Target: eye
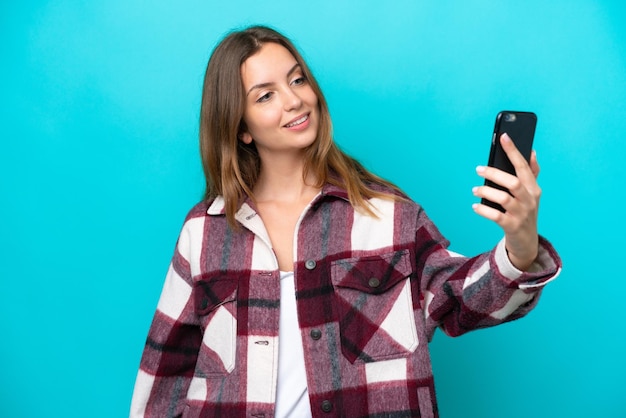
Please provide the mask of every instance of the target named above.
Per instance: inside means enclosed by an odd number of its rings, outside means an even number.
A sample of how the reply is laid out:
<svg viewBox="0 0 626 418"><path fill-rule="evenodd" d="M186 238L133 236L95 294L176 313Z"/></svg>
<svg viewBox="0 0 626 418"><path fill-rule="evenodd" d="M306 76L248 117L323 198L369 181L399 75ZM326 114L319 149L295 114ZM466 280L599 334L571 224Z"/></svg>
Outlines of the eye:
<svg viewBox="0 0 626 418"><path fill-rule="evenodd" d="M305 79L307 78L302 75L301 75L297 77L292 81L292 84L298 86L296 85L301 85L305 84L307 80Z"/></svg>
<svg viewBox="0 0 626 418"><path fill-rule="evenodd" d="M272 93L270 92L268 92L258 98L256 101L258 103L260 103L268 101L271 97Z"/></svg>

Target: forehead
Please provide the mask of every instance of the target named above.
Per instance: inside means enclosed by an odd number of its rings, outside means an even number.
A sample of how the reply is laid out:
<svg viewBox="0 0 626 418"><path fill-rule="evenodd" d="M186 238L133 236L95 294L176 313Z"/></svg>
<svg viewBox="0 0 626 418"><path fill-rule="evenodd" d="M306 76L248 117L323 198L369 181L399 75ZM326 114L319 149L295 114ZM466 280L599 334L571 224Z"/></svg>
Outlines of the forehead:
<svg viewBox="0 0 626 418"><path fill-rule="evenodd" d="M272 83L284 78L297 62L294 56L284 46L274 43L265 43L258 52L248 58L241 66L241 74L244 87L248 88L254 85L262 83Z"/></svg>

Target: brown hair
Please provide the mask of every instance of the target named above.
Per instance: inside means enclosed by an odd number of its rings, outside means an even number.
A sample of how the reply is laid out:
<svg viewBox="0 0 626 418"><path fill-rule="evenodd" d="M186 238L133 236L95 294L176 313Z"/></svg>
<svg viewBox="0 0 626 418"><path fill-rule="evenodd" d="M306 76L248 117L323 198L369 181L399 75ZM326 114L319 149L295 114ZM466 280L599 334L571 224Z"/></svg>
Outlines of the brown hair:
<svg viewBox="0 0 626 418"><path fill-rule="evenodd" d="M327 183L346 188L351 205L375 216L366 199L374 197L389 197L393 195L372 189L373 184L391 187L395 192L399 192L397 187L366 170L360 163L340 150L333 141L331 119L326 100L318 84L303 58L289 39L271 28L263 26L254 26L228 34L213 51L205 74L200 117L200 150L206 182L205 199L211 199L219 195L223 196L225 203L225 213L230 224L235 226L234 215L245 197L254 198L252 191L259 175L260 159L253 141L249 146L237 138L245 129L243 118L245 107L245 95L241 74L241 65L251 56L257 53L265 43L276 43L286 48L296 60L309 84L317 96L320 116L317 139L306 151L304 179L309 171L313 173L318 182L315 186L320 187Z"/></svg>

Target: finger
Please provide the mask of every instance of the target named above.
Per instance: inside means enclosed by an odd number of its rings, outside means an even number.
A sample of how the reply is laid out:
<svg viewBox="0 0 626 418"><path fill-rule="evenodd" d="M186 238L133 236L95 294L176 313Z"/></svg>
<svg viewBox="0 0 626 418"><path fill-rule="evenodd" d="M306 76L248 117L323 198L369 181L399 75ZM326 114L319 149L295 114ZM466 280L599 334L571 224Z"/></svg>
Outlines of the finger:
<svg viewBox="0 0 626 418"><path fill-rule="evenodd" d="M514 167L517 177L516 181L508 179L511 183L501 184L510 190L512 194L518 197L520 192L529 192L537 202L534 204L537 204L542 192L537 182L537 177L539 173L539 167L534 150L531 154L531 161L527 162L516 147L512 140L508 134L501 135L501 142L502 146Z"/></svg>
<svg viewBox="0 0 626 418"><path fill-rule="evenodd" d="M540 172L540 167L537 160L537 156L536 151L533 150L531 154L530 163L530 167L533 174L535 178L537 178Z"/></svg>
<svg viewBox="0 0 626 418"><path fill-rule="evenodd" d="M506 214L496 209L481 203L474 203L472 206L473 210L479 215L496 223L501 227L503 227L504 222Z"/></svg>
<svg viewBox="0 0 626 418"><path fill-rule="evenodd" d="M486 185L474 187L472 190L475 196L486 199L500 205L509 213L517 213L524 207L532 208L537 206L541 195L541 190L534 177L532 177L525 183L515 176L498 169L491 167L478 166L476 171L480 176L496 184L498 187Z"/></svg>
<svg viewBox="0 0 626 418"><path fill-rule="evenodd" d="M516 188L521 181L514 175L506 172L497 168L488 166L477 166L476 169L477 174L482 177L496 184L501 187L511 190L511 188Z"/></svg>
<svg viewBox="0 0 626 418"><path fill-rule="evenodd" d="M511 138L508 134L504 133L500 138L501 145L507 156L511 162L515 170L516 175L524 181L530 176L535 177L529 165L529 163L519 151Z"/></svg>
<svg viewBox="0 0 626 418"><path fill-rule="evenodd" d="M495 188L488 186L477 186L472 189L474 196L488 200L501 206L506 210L511 204L514 199L508 192Z"/></svg>

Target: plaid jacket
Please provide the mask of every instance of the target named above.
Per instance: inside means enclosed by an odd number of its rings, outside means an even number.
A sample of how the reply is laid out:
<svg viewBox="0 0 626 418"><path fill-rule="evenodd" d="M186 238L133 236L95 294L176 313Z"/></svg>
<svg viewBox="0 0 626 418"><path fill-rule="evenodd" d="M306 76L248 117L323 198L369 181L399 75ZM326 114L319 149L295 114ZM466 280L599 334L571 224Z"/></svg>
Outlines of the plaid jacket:
<svg viewBox="0 0 626 418"><path fill-rule="evenodd" d="M353 210L343 189L327 185L301 216L296 231L294 267L298 318L301 330L311 408L314 417L438 417L428 342L438 326L451 336L519 318L533 308L544 285L559 274L561 262L551 245L541 238L539 258L530 272L521 273L509 263L502 241L493 251L468 259L447 250L448 244L418 204L408 201L372 199L379 217L375 218ZM273 417L277 383L278 335L280 292L278 264L265 229L251 202L243 203L235 218L244 227L234 230L227 225L222 198L199 204L190 211L182 229L142 356L131 407L131 417Z"/></svg>

